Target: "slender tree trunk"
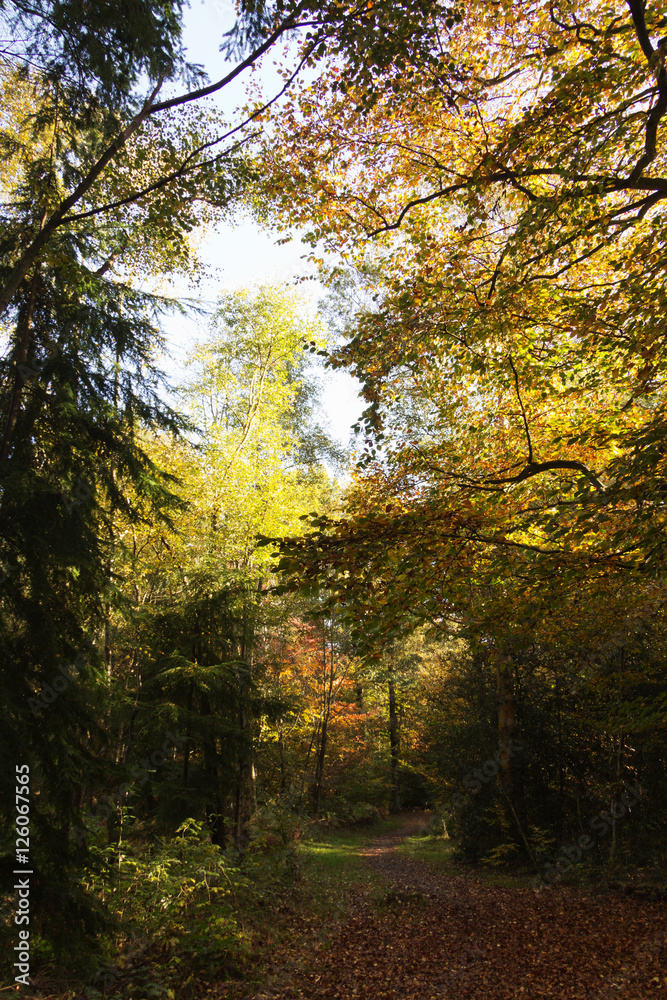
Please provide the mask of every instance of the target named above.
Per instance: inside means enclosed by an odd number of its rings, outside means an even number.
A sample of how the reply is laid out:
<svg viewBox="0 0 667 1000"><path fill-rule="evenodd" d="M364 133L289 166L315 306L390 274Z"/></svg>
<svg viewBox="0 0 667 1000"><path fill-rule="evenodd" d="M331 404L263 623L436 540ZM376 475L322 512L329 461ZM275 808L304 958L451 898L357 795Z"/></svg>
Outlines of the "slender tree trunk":
<svg viewBox="0 0 667 1000"><path fill-rule="evenodd" d="M399 813L401 809L400 794L399 761L400 745L399 724L396 703L395 681L391 676L388 683L389 703L389 728L391 763L391 776L392 798L391 813Z"/></svg>
<svg viewBox="0 0 667 1000"><path fill-rule="evenodd" d="M559 840L562 840L563 834L563 819L565 807L564 804L564 777L563 754L562 725L561 682L560 676L557 675L556 680L557 724L558 728L558 758L559 780L559 804L557 826L557 835Z"/></svg>
<svg viewBox="0 0 667 1000"><path fill-rule="evenodd" d="M278 731L278 744L280 768L280 785L281 793L285 791L287 787L286 764L285 758L284 737L283 723L281 718Z"/></svg>
<svg viewBox="0 0 667 1000"><path fill-rule="evenodd" d="M313 799L313 806L315 814L319 815L326 751L328 718L325 716L322 722L316 768L315 781Z"/></svg>
<svg viewBox="0 0 667 1000"><path fill-rule="evenodd" d="M511 662L502 659L497 666L498 720L500 773L503 791L509 805L509 819L517 842L532 856L526 833L525 810L520 770L520 763L517 759L516 748L517 729L513 671Z"/></svg>
<svg viewBox="0 0 667 1000"><path fill-rule="evenodd" d="M239 703L238 718L239 740L239 752L236 778L234 804L234 845L237 850L241 850L245 808L244 797L244 787L246 776L246 753L247 725L243 702L244 695L243 690L243 683L239 679Z"/></svg>
<svg viewBox="0 0 667 1000"><path fill-rule="evenodd" d="M302 806L304 801L306 779L309 772L310 760L311 754L318 738L321 723L319 719L312 733L308 747L302 772L300 796L300 802Z"/></svg>
<svg viewBox="0 0 667 1000"><path fill-rule="evenodd" d="M615 797L611 803L610 809L612 820L610 851L609 857L611 862L615 860L618 844L617 819L615 808L617 801ZM622 770L622 763L625 737L622 731L618 738L618 748L616 756L616 777L617 785L620 781Z"/></svg>
<svg viewBox="0 0 667 1000"><path fill-rule="evenodd" d="M9 457L18 419L24 382L18 365L24 365L27 360L30 347L30 338L32 327L32 318L36 299L39 271L37 267L31 281L27 307L24 313L19 319L18 338L13 358L15 365L14 387L11 395L3 438L0 444L0 462L6 461Z"/></svg>
<svg viewBox="0 0 667 1000"><path fill-rule="evenodd" d="M319 814L322 792L327 743L328 727L334 696L333 690L335 675L334 646L332 641L329 663L327 657L326 634L323 630L323 683L321 711L320 739L317 757L313 798L313 807L315 814Z"/></svg>
<svg viewBox="0 0 667 1000"><path fill-rule="evenodd" d="M617 819L615 812L616 799L614 798L611 803L612 830L611 832L610 855L609 853L610 862L614 861L616 856L618 836L617 833ZM624 745L624 735L621 730L618 737L618 749L616 755L616 783L620 783ZM620 704L622 697L624 658L624 650L621 646L620 653L620 670L621 678L619 685L617 700Z"/></svg>
<svg viewBox="0 0 667 1000"><path fill-rule="evenodd" d="M218 786L216 794L216 800L213 806L207 805L205 810L207 825L211 834L211 842L224 850L227 845L227 840L225 818L225 805Z"/></svg>
<svg viewBox="0 0 667 1000"><path fill-rule="evenodd" d="M194 684L191 680L188 691L187 704L186 738L185 743L183 769L183 788L186 789L188 785L189 775L189 765L191 748L190 741L191 731L190 716L192 709L194 690Z"/></svg>
<svg viewBox="0 0 667 1000"><path fill-rule="evenodd" d="M238 721L239 731L239 747L234 809L234 842L237 850L242 850L246 845L245 827L256 804L256 774L253 757L253 721L248 707L252 685L254 646L255 638L253 613L249 593L244 608L243 631L241 646L239 652L239 658L245 667L237 672L239 699ZM257 592L261 593L262 583L261 578L257 585Z"/></svg>
<svg viewBox="0 0 667 1000"><path fill-rule="evenodd" d="M111 606L109 602L106 602L105 607L104 634L104 655L107 684L110 689L112 680L112 649L111 626ZM107 564L107 570L108 578L111 578L111 566Z"/></svg>
<svg viewBox="0 0 667 1000"><path fill-rule="evenodd" d="M226 846L226 835L224 815L224 801L221 791L218 764L219 755L217 740L208 735L204 737L203 748L205 784L207 789L213 789L213 802L208 802L205 808L206 822L211 834L211 841L222 849ZM211 716L211 708L207 698L202 698L202 716Z"/></svg>
<svg viewBox="0 0 667 1000"><path fill-rule="evenodd" d="M226 835L224 811L225 803L221 788L219 769L219 761L220 755L217 740L213 734L205 728L202 747L203 757L204 785L207 790L212 790L213 794L205 806L205 819L211 835L211 841L222 849L226 846ZM210 608L204 623L199 611L195 611L195 637L192 649L192 662L210 666L211 660L210 629ZM203 718L210 717L216 709L205 693L200 698L200 713ZM184 785L188 779L189 755L189 741L185 751L184 774ZM188 710L192 706L194 686L191 682L188 693Z"/></svg>

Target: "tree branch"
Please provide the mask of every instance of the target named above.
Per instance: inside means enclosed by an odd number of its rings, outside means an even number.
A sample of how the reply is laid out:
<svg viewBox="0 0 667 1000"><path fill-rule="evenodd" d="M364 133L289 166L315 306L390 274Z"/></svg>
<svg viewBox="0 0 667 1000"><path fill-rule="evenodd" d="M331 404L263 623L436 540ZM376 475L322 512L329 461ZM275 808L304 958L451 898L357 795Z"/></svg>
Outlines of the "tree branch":
<svg viewBox="0 0 667 1000"><path fill-rule="evenodd" d="M63 219L63 223L84 219L130 204L152 192L168 185L171 181L216 162L223 157L230 155L252 138L256 137L259 133L254 133L237 142L233 146L214 157L189 167L188 164L200 153L228 139L245 127L267 110L284 95L296 78L315 47L317 43L313 42L308 48L294 71L287 80L282 88L273 98L257 109L242 122L221 136L202 144L192 151L179 167L170 174L151 185L124 198L87 211L70 215Z"/></svg>
<svg viewBox="0 0 667 1000"><path fill-rule="evenodd" d="M637 38L644 54L647 60L650 64L655 51L651 43L646 26L642 0L628 0L628 6L630 10L634 25Z"/></svg>
<svg viewBox="0 0 667 1000"><path fill-rule="evenodd" d="M534 465L532 444L525 408L520 393L518 375L511 355L508 355L509 363L513 372L517 396L521 410L526 435L528 451L528 466Z"/></svg>
<svg viewBox="0 0 667 1000"><path fill-rule="evenodd" d="M160 79L140 110L121 133L106 149L68 197L63 200L28 246L13 269L0 293L0 316L6 311L21 283L57 229L65 222L70 211L93 186L109 164L148 117L163 111L195 101L221 90L246 69L253 65L283 34L301 26L297 19L305 5L303 0L296 10L279 25L268 38L222 79L211 85L156 104L155 99L165 79ZM310 48L314 47L314 39Z"/></svg>
<svg viewBox="0 0 667 1000"><path fill-rule="evenodd" d="M269 50L280 37L288 31L295 30L301 27L309 26L311 22L299 23L298 18L307 4L302 0L294 12L285 19L272 33L265 41L252 52L228 74L215 83L167 100L153 106L150 113L153 114L199 100L218 92L231 82L246 69L253 65L265 52Z"/></svg>
<svg viewBox="0 0 667 1000"><path fill-rule="evenodd" d="M149 194L161 189L177 179L195 171L211 165L234 152L259 133L254 133L239 141L229 148L214 156L190 166L187 165L196 155L208 147L222 141L227 137L222 137L214 141L202 145L187 157L180 167L151 185L124 198L87 211L68 216L63 220L63 224L68 222L77 221L95 216L133 203Z"/></svg>
<svg viewBox="0 0 667 1000"><path fill-rule="evenodd" d="M106 167L148 116L154 99L162 85L162 78L158 83L140 111L117 138L105 151L73 191L51 215L15 266L0 294L0 316L5 312L23 279L69 211L87 192Z"/></svg>
<svg viewBox="0 0 667 1000"><path fill-rule="evenodd" d="M542 462L529 462L517 476L500 479L487 479L482 481L489 484L508 485L521 482L547 471L566 469L580 471L588 478L599 492L605 492L604 487L592 471L579 461L573 460L558 459Z"/></svg>

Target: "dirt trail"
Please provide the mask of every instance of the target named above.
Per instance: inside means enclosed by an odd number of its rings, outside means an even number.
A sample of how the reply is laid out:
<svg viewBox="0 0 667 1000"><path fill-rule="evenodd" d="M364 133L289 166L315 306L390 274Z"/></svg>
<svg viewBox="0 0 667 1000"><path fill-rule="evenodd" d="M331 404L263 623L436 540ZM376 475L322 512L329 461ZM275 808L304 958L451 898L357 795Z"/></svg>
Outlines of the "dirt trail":
<svg viewBox="0 0 667 1000"><path fill-rule="evenodd" d="M414 816L398 831L380 836L361 852L375 872L388 883L385 901L378 906L361 905L356 914L335 932L328 945L312 955L291 983L270 994L272 1000L466 1000L641 1000L667 996L667 905L608 895L589 895L562 887L542 890L489 887L467 878L438 875L427 865L396 853L403 836L412 835L427 822L424 817Z"/></svg>
<svg viewBox="0 0 667 1000"><path fill-rule="evenodd" d="M471 880L455 876L439 876L429 864L398 854L397 849L405 838L414 836L428 827L428 814L418 813L412 816L397 830L379 836L369 845L359 852L378 875L401 891L406 893L419 894L427 899L437 899L444 900L460 909L471 904Z"/></svg>

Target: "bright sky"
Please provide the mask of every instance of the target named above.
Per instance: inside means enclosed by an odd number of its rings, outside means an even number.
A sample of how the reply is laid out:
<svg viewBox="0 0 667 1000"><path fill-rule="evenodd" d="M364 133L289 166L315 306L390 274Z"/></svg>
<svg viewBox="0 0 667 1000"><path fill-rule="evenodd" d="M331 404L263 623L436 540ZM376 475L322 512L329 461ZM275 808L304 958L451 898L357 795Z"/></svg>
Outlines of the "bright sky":
<svg viewBox="0 0 667 1000"><path fill-rule="evenodd" d="M308 250L297 237L285 244L277 244L277 234L260 229L254 221L239 217L237 224L219 226L215 233L208 234L201 248L201 255L212 276L195 294L213 302L221 289L236 288L268 281L282 281L293 282L296 278L315 274L304 258ZM202 65L213 82L229 72L233 64L225 62L219 51L223 35L234 23L234 7L228 0L191 0L191 6L185 17L185 40L188 61ZM333 435L346 444L350 428L361 413L362 405L357 395L357 384L348 374L340 372L324 372L323 413ZM177 381L183 360L194 341L205 336L205 319L189 320L175 318L167 324L168 342L173 361L168 367L168 374ZM219 104L231 120L236 106L243 102L245 81L240 81L222 92ZM316 303L324 291L317 281L308 281L301 285L304 296ZM260 70L262 82L269 86L274 75L268 64Z"/></svg>

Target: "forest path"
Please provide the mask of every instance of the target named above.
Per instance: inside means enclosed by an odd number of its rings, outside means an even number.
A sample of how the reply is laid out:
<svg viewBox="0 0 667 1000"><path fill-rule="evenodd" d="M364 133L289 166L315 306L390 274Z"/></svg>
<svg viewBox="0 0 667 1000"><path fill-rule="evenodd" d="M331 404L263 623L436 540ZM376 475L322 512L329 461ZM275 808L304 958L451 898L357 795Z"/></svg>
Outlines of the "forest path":
<svg viewBox="0 0 667 1000"><path fill-rule="evenodd" d="M279 1000L484 1000L566 1000L641 1000L667 996L667 903L646 902L608 895L590 895L560 887L542 890L492 887L465 877L441 875L428 865L396 853L402 839L425 825L424 817L414 816L398 831L382 835L359 851L379 877L393 886L378 905L360 899L352 917L336 928L330 938L308 955L288 983L259 996Z"/></svg>
<svg viewBox="0 0 667 1000"><path fill-rule="evenodd" d="M428 864L398 853L398 849L406 837L413 837L428 827L428 814L415 813L397 830L382 834L359 852L377 875L404 892L421 895L427 899L448 899L460 906L467 901L467 892L471 885L470 880L450 875L442 876Z"/></svg>

